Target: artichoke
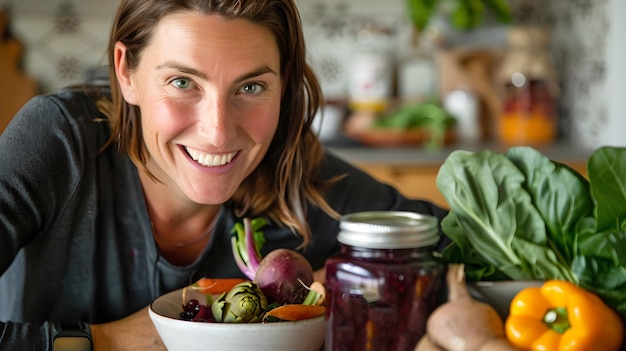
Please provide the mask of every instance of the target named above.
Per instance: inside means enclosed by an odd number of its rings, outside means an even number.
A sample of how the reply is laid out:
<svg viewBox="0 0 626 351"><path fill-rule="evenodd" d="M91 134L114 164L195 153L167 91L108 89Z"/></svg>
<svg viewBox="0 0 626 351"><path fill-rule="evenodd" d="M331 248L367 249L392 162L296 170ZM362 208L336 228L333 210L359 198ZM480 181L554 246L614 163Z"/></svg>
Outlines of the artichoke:
<svg viewBox="0 0 626 351"><path fill-rule="evenodd" d="M251 281L247 281L236 285L227 293L223 293L215 300L211 306L211 310L214 317L217 322L234 323L252 323L261 321L268 307L268 302L266 297L257 284Z"/></svg>

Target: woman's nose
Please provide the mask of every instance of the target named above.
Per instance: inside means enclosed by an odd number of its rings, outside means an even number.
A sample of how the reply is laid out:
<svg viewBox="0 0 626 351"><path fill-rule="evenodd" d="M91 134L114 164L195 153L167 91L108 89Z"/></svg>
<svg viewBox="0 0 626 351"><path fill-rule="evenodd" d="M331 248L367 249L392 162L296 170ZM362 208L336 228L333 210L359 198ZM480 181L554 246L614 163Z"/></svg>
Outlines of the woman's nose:
<svg viewBox="0 0 626 351"><path fill-rule="evenodd" d="M198 121L198 133L213 145L216 146L221 146L227 143L228 140L234 138L236 130L235 125L235 119L231 112L227 102L220 98L215 98L211 99L207 99L205 103L201 104Z"/></svg>

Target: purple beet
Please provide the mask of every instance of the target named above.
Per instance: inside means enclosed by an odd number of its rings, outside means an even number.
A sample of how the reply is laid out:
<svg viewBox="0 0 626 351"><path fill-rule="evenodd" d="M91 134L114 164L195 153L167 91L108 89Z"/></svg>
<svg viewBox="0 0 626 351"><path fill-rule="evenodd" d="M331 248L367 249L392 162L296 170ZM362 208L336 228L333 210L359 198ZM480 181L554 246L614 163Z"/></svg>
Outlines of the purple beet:
<svg viewBox="0 0 626 351"><path fill-rule="evenodd" d="M270 303L275 302L280 304L291 303L302 303L308 292L307 288L313 283L314 279L313 274L313 270L309 262L299 253L292 250L282 248L273 250L262 259L257 269L254 281L258 284Z"/></svg>

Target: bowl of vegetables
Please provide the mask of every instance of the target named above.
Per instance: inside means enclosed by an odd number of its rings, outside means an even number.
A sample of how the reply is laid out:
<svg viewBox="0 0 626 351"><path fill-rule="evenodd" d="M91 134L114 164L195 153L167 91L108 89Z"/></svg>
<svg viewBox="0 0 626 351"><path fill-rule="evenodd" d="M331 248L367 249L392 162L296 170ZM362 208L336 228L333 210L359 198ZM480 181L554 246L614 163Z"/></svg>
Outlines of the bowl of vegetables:
<svg viewBox="0 0 626 351"><path fill-rule="evenodd" d="M180 289L161 296L151 303L149 310L149 315L168 351L219 350L290 351L294 350L311 351L318 351L323 346L325 335L325 318L323 314L316 317L292 321L237 323L186 320L180 317L184 310L182 303L184 289Z"/></svg>
<svg viewBox="0 0 626 351"><path fill-rule="evenodd" d="M300 253L287 249L275 249L262 258L259 248L262 242L262 233L259 229L267 223L263 218L252 219L245 218L242 224L236 224L233 229L232 244L234 258L246 278L202 278L188 286L165 294L154 300L149 307L149 315L163 342L169 351L210 350L301 351L319 351L324 343L325 335L325 326L324 286L319 282L315 282L311 265Z"/></svg>

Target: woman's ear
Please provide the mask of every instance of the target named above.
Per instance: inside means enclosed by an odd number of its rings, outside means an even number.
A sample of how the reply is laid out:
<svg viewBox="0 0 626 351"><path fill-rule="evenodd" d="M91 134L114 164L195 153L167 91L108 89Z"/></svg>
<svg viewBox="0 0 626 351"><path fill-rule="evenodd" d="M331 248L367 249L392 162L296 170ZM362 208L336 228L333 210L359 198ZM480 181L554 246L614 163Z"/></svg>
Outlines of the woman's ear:
<svg viewBox="0 0 626 351"><path fill-rule="evenodd" d="M128 66L126 54L127 52L127 47L122 43L118 41L114 47L114 64L116 76L122 94L126 102L132 105L137 105L137 96L135 86L133 82L130 69Z"/></svg>

